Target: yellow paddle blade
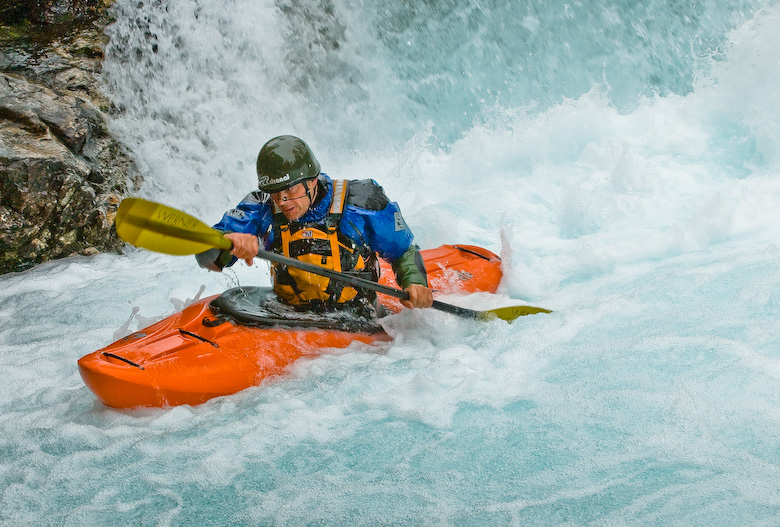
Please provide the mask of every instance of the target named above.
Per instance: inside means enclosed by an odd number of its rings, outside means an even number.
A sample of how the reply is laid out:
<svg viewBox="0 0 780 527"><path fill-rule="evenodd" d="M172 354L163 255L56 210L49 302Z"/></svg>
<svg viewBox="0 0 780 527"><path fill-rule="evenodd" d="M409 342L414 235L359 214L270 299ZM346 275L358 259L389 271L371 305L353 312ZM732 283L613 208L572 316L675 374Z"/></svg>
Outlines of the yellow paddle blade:
<svg viewBox="0 0 780 527"><path fill-rule="evenodd" d="M220 232L210 227L196 218L176 209L157 203L138 198L128 198L123 200L118 209L116 219L117 233L121 239L134 246L170 255L187 255L196 254L212 248L230 249L232 245Z"/></svg>
<svg viewBox="0 0 780 527"><path fill-rule="evenodd" d="M552 311L542 308L530 306L508 306L510 307L499 308L491 310L483 311L478 312L478 320L486 321L498 318L510 322L521 316L543 313L551 313Z"/></svg>

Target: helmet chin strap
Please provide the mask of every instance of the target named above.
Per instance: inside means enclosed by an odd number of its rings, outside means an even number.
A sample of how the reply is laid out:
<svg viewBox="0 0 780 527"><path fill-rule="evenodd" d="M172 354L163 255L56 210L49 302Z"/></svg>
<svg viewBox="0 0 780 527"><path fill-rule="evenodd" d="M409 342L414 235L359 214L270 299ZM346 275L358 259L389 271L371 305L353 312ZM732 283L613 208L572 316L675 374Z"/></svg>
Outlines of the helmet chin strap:
<svg viewBox="0 0 780 527"><path fill-rule="evenodd" d="M317 180L316 177L313 181L315 182L314 191L314 196L312 196L309 188L306 181L303 182L306 194L310 202L310 204L308 208L307 206L307 210L313 205L314 199L316 199L318 188Z"/></svg>

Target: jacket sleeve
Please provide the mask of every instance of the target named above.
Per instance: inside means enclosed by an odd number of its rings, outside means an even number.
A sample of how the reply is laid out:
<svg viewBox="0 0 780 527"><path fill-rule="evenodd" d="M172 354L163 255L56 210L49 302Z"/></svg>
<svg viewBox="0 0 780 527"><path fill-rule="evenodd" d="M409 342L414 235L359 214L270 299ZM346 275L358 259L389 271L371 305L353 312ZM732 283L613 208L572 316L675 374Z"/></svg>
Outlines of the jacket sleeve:
<svg viewBox="0 0 780 527"><path fill-rule="evenodd" d="M220 221L212 227L225 233L234 232L254 234L265 238L271 228L272 214L267 194L259 191L254 191L246 196L235 208L225 213ZM196 255L196 259L200 267L215 271L221 271L224 267L233 265L237 260L228 250L210 249Z"/></svg>
<svg viewBox="0 0 780 527"><path fill-rule="evenodd" d="M410 284L418 284L428 287L427 274L423 260L418 246L413 244L409 248L405 253L391 264L396 277L396 281L402 289L406 289Z"/></svg>

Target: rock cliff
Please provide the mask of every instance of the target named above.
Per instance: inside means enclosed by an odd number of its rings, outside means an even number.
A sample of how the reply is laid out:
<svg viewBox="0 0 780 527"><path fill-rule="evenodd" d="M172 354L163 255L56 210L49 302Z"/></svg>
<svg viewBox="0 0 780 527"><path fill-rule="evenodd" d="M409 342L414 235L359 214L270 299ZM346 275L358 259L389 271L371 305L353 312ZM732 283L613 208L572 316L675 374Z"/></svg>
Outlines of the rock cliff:
<svg viewBox="0 0 780 527"><path fill-rule="evenodd" d="M99 78L106 39L103 29L110 21L104 7L97 16L71 23L41 36L42 29L28 24L22 31L4 26L0 41L0 273L19 271L49 260L76 254L90 254L117 250L122 245L112 226L118 204L142 179L129 154L110 133L105 122L111 106L100 89Z"/></svg>

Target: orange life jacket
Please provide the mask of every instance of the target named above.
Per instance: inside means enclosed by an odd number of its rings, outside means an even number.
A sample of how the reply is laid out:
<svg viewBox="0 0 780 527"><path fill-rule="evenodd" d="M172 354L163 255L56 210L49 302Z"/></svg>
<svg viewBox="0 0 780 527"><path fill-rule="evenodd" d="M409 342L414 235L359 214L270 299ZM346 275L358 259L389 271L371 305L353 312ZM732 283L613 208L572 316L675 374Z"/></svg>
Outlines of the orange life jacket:
<svg viewBox="0 0 780 527"><path fill-rule="evenodd" d="M272 249L289 257L311 264L373 280L378 280L378 261L375 254L367 247L359 245L339 232L338 228L348 193L348 180L333 180L333 197L330 210L323 223L291 222L286 219L279 208L274 204L274 240ZM371 297L370 293L362 291L336 280L279 264L272 264L272 273L275 292L281 300L289 304L299 306L344 304L360 296Z"/></svg>

